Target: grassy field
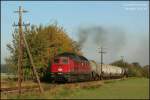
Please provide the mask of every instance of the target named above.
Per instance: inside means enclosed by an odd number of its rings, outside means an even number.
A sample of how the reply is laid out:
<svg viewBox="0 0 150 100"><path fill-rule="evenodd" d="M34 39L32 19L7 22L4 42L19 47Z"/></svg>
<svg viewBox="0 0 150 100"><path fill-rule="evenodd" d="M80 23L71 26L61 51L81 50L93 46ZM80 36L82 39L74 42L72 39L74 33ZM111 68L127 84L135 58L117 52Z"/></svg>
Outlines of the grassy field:
<svg viewBox="0 0 150 100"><path fill-rule="evenodd" d="M95 87L87 88L68 88L60 87L53 90L50 90L46 91L42 94L38 93L33 93L35 92L29 93L30 92L21 95L20 97L14 94L4 95L3 93L2 96L4 98L12 99L12 98L16 99L16 98L41 99L148 99L149 97L149 79L143 78L127 78L129 79L121 80L111 80L105 81L105 83L101 86L94 88Z"/></svg>

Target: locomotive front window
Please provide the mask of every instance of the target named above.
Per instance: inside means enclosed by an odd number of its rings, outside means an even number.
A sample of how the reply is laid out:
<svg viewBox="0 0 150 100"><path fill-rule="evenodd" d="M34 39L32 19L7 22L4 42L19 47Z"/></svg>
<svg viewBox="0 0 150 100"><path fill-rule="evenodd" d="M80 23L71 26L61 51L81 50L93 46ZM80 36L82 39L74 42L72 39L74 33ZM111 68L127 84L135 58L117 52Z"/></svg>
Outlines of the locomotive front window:
<svg viewBox="0 0 150 100"><path fill-rule="evenodd" d="M59 59L54 59L54 63L59 63Z"/></svg>
<svg viewBox="0 0 150 100"><path fill-rule="evenodd" d="M65 64L67 64L68 63L68 59L62 59L62 63Z"/></svg>

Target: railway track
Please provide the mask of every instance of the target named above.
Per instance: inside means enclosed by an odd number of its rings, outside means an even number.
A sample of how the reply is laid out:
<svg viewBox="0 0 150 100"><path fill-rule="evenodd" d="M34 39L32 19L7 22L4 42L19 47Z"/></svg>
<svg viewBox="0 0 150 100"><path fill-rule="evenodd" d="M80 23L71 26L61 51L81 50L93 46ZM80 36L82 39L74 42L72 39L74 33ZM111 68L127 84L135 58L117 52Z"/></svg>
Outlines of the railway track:
<svg viewBox="0 0 150 100"><path fill-rule="evenodd" d="M70 83L59 84L55 84L50 86L49 89L54 89L52 90L59 88L60 87L61 88L62 87L66 89L71 89L84 88L97 87L101 86L101 84L102 86L104 82L102 81L90 81L86 82L82 82ZM46 90L48 89L47 87Z"/></svg>
<svg viewBox="0 0 150 100"><path fill-rule="evenodd" d="M0 91L2 93L11 93L18 92L18 87L10 87L8 88L1 88ZM35 89L39 89L37 85L33 85L35 86L23 86L21 89L22 92L30 91L34 89L35 91Z"/></svg>
<svg viewBox="0 0 150 100"><path fill-rule="evenodd" d="M69 83L62 83L64 84L56 83L50 83L46 85L41 84L43 85L42 86L44 89L44 91L51 90L55 90L55 89L63 87L63 88L70 89L83 88L98 87L104 84L105 83L109 83L106 81L111 81L109 80L105 80L101 81L91 81L83 82ZM35 91L39 91L39 89L38 85L34 85L32 86L23 86L21 90L23 91L21 92ZM13 93L18 92L18 87L11 87L9 88L1 88L0 91L2 93ZM121 80L119 79L111 79L114 80Z"/></svg>
<svg viewBox="0 0 150 100"><path fill-rule="evenodd" d="M51 90L62 87L67 88L73 88L71 89L78 88L83 88L93 86L98 86L98 82L95 83L91 82L78 82L76 83L68 83L60 84L56 83L52 84L49 84L45 86L43 85L44 90L47 91L47 90ZM19 92L18 89L18 87L11 87L7 88L1 88L0 91L2 93L14 93L17 92L15 93ZM36 91L40 90L38 89L40 88L36 85L32 86L23 86L21 89L22 92L26 92L35 90Z"/></svg>

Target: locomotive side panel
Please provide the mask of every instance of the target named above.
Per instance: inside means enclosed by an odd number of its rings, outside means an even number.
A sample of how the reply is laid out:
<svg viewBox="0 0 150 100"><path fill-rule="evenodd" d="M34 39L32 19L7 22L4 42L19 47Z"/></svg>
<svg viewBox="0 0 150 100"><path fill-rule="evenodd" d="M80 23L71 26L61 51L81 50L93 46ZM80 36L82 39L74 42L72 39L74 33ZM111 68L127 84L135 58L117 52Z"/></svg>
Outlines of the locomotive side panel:
<svg viewBox="0 0 150 100"><path fill-rule="evenodd" d="M52 62L51 71L52 75L51 76L54 80L58 80L62 81L64 80L70 82L79 81L91 80L91 78L93 78L92 80L98 80L104 77L105 78L119 78L127 74L127 70L124 69L126 68L122 68L115 66L114 66L107 64L102 64L102 67L101 64L97 64L95 61L91 60L90 61L85 58L86 57L76 55L71 53L64 53L55 58L53 64ZM63 80L60 80L60 78L63 79Z"/></svg>

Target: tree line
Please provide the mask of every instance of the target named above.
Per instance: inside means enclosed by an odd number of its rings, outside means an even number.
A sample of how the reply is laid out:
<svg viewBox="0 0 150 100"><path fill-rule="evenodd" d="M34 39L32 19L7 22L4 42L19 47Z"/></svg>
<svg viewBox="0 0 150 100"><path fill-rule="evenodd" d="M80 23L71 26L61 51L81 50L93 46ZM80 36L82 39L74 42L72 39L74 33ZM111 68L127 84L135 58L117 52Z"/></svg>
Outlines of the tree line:
<svg viewBox="0 0 150 100"><path fill-rule="evenodd" d="M137 62L130 63L126 62L123 61L123 60L120 60L116 61L110 64L113 65L121 67L128 68L128 76L131 77L145 77L149 78L149 65L142 66Z"/></svg>

